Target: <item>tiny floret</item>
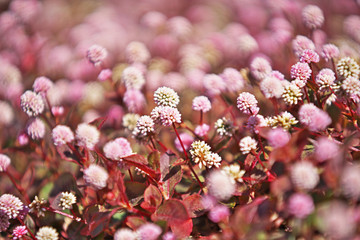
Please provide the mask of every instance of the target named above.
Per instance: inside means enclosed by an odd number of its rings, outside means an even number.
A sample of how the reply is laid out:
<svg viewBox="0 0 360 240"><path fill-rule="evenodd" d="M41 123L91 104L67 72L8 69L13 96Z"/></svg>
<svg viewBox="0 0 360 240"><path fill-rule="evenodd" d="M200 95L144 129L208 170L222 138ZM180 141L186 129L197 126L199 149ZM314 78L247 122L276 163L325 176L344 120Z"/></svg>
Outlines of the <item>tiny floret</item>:
<svg viewBox="0 0 360 240"><path fill-rule="evenodd" d="M164 106L166 107L162 107L160 113L160 120L162 125L165 126L170 126L175 123L181 123L181 115L177 108L170 107L168 106Z"/></svg>
<svg viewBox="0 0 360 240"><path fill-rule="evenodd" d="M339 60L337 64L337 70L340 75L346 78L348 77L352 77L359 78L360 70L360 68L357 62L352 58L348 57L344 57Z"/></svg>
<svg viewBox="0 0 360 240"><path fill-rule="evenodd" d="M284 90L282 94L282 98L284 102L288 105L296 105L300 101L302 97L302 93L300 88L293 82L292 82L285 85Z"/></svg>
<svg viewBox="0 0 360 240"><path fill-rule="evenodd" d="M97 189L101 189L106 187L108 178L109 176L107 172L103 167L93 164L91 164L88 168L84 170L84 178L85 182L91 185Z"/></svg>
<svg viewBox="0 0 360 240"><path fill-rule="evenodd" d="M79 146L89 148L91 151L98 142L100 137L100 133L98 129L94 126L90 125L86 123L83 123L79 124L76 130L76 139Z"/></svg>
<svg viewBox="0 0 360 240"><path fill-rule="evenodd" d="M22 94L20 99L21 103L21 106L23 110L29 117L34 116L36 116L40 114L44 111L44 103L42 97L34 92L33 92L29 90Z"/></svg>
<svg viewBox="0 0 360 240"><path fill-rule="evenodd" d="M314 50L310 49L305 49L307 50L304 50L300 57L300 62L305 63L312 63L310 62L318 63L320 61L320 57L319 56Z"/></svg>
<svg viewBox="0 0 360 240"><path fill-rule="evenodd" d="M15 240L22 239L28 232L28 231L25 226L18 226L14 228L12 233L13 237L13 240Z"/></svg>
<svg viewBox="0 0 360 240"><path fill-rule="evenodd" d="M154 134L155 129L154 131L155 124L153 120L150 116L146 115L144 115L139 118L136 124L136 126L132 133L135 137L136 139L141 140L142 140Z"/></svg>
<svg viewBox="0 0 360 240"><path fill-rule="evenodd" d="M232 121L224 117L222 118L217 120L214 125L216 129L218 135L219 134L221 136L230 136L230 138L233 134L234 127Z"/></svg>
<svg viewBox="0 0 360 240"><path fill-rule="evenodd" d="M167 87L159 87L154 93L154 99L155 103L159 106L167 106L175 108L179 103L179 97L177 93L172 89Z"/></svg>
<svg viewBox="0 0 360 240"><path fill-rule="evenodd" d="M54 228L50 226L44 226L39 229L36 235L36 238L39 240L58 240L59 238L58 233L55 228Z"/></svg>

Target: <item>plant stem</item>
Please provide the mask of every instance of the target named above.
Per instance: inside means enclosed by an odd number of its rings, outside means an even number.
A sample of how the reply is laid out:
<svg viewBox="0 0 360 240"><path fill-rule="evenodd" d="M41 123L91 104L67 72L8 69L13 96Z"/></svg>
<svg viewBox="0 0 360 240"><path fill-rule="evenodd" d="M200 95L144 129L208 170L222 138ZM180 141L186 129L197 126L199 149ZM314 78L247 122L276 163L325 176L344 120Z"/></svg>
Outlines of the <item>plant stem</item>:
<svg viewBox="0 0 360 240"><path fill-rule="evenodd" d="M74 220L78 222L82 222L86 224L86 221L81 219L81 218L68 214L58 210L54 209L50 207L45 207L46 210L51 212L59 214Z"/></svg>
<svg viewBox="0 0 360 240"><path fill-rule="evenodd" d="M21 193L27 202L29 205L31 201L30 200L25 190L19 185L17 183L11 174L7 171L5 171L6 174L14 185L17 190Z"/></svg>
<svg viewBox="0 0 360 240"><path fill-rule="evenodd" d="M21 224L22 226L26 226L25 227L30 235L32 236L30 237L34 240L38 240L37 239L30 229L28 227L20 217L17 217L17 219Z"/></svg>

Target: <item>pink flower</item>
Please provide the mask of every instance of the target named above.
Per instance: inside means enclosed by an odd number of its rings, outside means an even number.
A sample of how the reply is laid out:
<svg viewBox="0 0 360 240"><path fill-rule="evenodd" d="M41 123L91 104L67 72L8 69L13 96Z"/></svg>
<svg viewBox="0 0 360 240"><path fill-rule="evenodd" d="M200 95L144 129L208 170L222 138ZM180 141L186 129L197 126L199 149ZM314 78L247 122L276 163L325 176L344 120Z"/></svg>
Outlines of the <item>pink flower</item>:
<svg viewBox="0 0 360 240"><path fill-rule="evenodd" d="M290 176L292 181L296 188L303 190L310 190L316 187L316 186L319 182L320 179L318 174L317 169L311 162L307 161L300 161L302 162L297 162L291 166L291 171Z"/></svg>
<svg viewBox="0 0 360 240"><path fill-rule="evenodd" d="M289 213L293 215L297 218L303 219L304 218L311 214L314 210L315 209L314 204L312 199L309 195L302 193L296 193L290 196L287 208L288 208Z"/></svg>
<svg viewBox="0 0 360 240"><path fill-rule="evenodd" d="M153 223L146 223L142 225L137 229L137 231L140 240L156 240L161 235L162 231L162 229L157 225Z"/></svg>
<svg viewBox="0 0 360 240"><path fill-rule="evenodd" d="M9 218L5 211L1 210L0 211L0 232L5 232L8 228L10 225Z"/></svg>
<svg viewBox="0 0 360 240"><path fill-rule="evenodd" d="M266 58L262 57L255 57L250 64L250 67L251 73L257 80L261 80L263 79L271 73L272 69L272 68L269 61Z"/></svg>
<svg viewBox="0 0 360 240"><path fill-rule="evenodd" d="M242 113L249 115L255 115L259 112L259 108L257 105L258 102L253 94L246 92L242 92L244 93L240 93L237 99L237 106Z"/></svg>
<svg viewBox="0 0 360 240"><path fill-rule="evenodd" d="M6 171L6 170L10 164L11 162L11 160L7 155L3 154L0 153L0 172L2 172Z"/></svg>
<svg viewBox="0 0 360 240"><path fill-rule="evenodd" d="M260 88L266 98L280 98L283 93L284 89L282 82L275 77L267 76L260 82Z"/></svg>
<svg viewBox="0 0 360 240"><path fill-rule="evenodd" d="M145 103L145 98L142 92L136 89L128 89L125 93L123 99L127 107L130 112L140 112L143 108L146 102Z"/></svg>
<svg viewBox="0 0 360 240"><path fill-rule="evenodd" d="M12 233L13 237L13 240L21 239L24 235L25 236L28 232L25 226L18 226L14 228Z"/></svg>
<svg viewBox="0 0 360 240"><path fill-rule="evenodd" d="M318 74L316 77L316 80L315 80L318 85L320 85L320 88L328 87L332 87L336 79L335 74L331 69L327 68L323 68Z"/></svg>
<svg viewBox="0 0 360 240"><path fill-rule="evenodd" d="M213 170L208 176L206 181L208 186L209 192L210 195L214 197L218 200L226 200L230 198L233 194L235 191L235 184L229 176L225 173L224 173L220 170Z"/></svg>
<svg viewBox="0 0 360 240"><path fill-rule="evenodd" d="M324 46L323 44L321 56L326 60L324 61L330 61L332 59L339 57L340 53L338 47L333 44L325 44Z"/></svg>
<svg viewBox="0 0 360 240"><path fill-rule="evenodd" d="M211 208L209 215L208 214L210 220L216 223L223 221L230 216L230 210L224 205L218 205L213 208Z"/></svg>
<svg viewBox="0 0 360 240"><path fill-rule="evenodd" d="M68 126L62 125L57 125L52 131L52 138L55 146L60 146L69 143L74 140L74 135L70 128Z"/></svg>
<svg viewBox="0 0 360 240"><path fill-rule="evenodd" d="M107 172L104 168L100 166L95 164L91 164L88 168L84 170L84 174L83 179L84 177L85 182L91 185L97 189L101 189L106 187L108 178L109 176Z"/></svg>
<svg viewBox="0 0 360 240"><path fill-rule="evenodd" d="M98 45L92 45L87 51L86 56L88 60L96 66L98 66L104 61L108 54L107 50L103 47Z"/></svg>
<svg viewBox="0 0 360 240"><path fill-rule="evenodd" d="M18 139L18 141L21 147L22 146L27 145L29 141L29 139L27 135L28 134L23 133L19 135L17 141Z"/></svg>
<svg viewBox="0 0 360 240"><path fill-rule="evenodd" d="M302 18L305 25L306 26L311 29L314 29L319 28L323 25L324 21L324 15L322 11L318 6L314 5L307 5L302 11Z"/></svg>
<svg viewBox="0 0 360 240"><path fill-rule="evenodd" d="M326 160L332 159L339 155L340 148L338 144L334 141L330 139L325 137L320 137L315 144L315 156L317 161L322 162Z"/></svg>
<svg viewBox="0 0 360 240"><path fill-rule="evenodd" d="M320 57L319 56L314 50L310 49L307 49L303 51L300 57L300 62L305 63L312 63L310 62L318 63L320 61Z"/></svg>
<svg viewBox="0 0 360 240"><path fill-rule="evenodd" d="M304 36L300 35L297 35L295 39L292 41L292 45L293 49L294 52L297 57L300 57L303 51L307 49L315 50L315 46L313 42L308 38Z"/></svg>
<svg viewBox="0 0 360 240"><path fill-rule="evenodd" d="M174 108L167 106L163 107L162 107L158 110L160 110L160 120L162 125L166 126L170 126L174 123L181 123L181 115L177 108ZM155 119L154 121L156 121Z"/></svg>
<svg viewBox="0 0 360 240"><path fill-rule="evenodd" d="M82 123L78 125L76 131L76 138L78 146L85 147L91 150L92 150L99 141L100 137L100 133L98 129L94 126L90 125L86 123Z"/></svg>
<svg viewBox="0 0 360 240"><path fill-rule="evenodd" d="M134 153L133 152L131 148L131 146L127 139L121 137L111 141L110 141L104 145L103 151L104 151L106 157L117 161L122 161L122 158L130 155Z"/></svg>
<svg viewBox="0 0 360 240"><path fill-rule="evenodd" d="M64 111L64 107L60 106L53 106L51 109L52 114L56 117L61 116L63 115Z"/></svg>
<svg viewBox="0 0 360 240"><path fill-rule="evenodd" d="M44 122L40 119L39 118L35 118L31 120L30 121L27 127L27 134L34 140L36 140L44 138L45 132L45 126Z"/></svg>
<svg viewBox="0 0 360 240"><path fill-rule="evenodd" d="M224 81L226 85L226 87L229 91L234 92L241 90L244 86L245 85L245 81L239 71L233 68L225 68L223 72L220 76Z"/></svg>
<svg viewBox="0 0 360 240"><path fill-rule="evenodd" d="M305 104L300 107L299 114L299 119L301 123L305 125L312 131L320 131L324 130L327 126L331 124L332 121L329 115L324 111L316 107L313 103L308 103L310 104Z"/></svg>
<svg viewBox="0 0 360 240"><path fill-rule="evenodd" d="M29 117L34 116L36 116L40 114L44 111L45 106L43 100L41 96L33 92L28 90L23 94L21 96L21 106L23 110Z"/></svg>
<svg viewBox="0 0 360 240"><path fill-rule="evenodd" d="M53 85L52 81L48 78L43 76L36 78L33 85L33 88L36 93L46 93Z"/></svg>
<svg viewBox="0 0 360 240"><path fill-rule="evenodd" d="M180 137L184 145L186 151L187 150L189 149L191 145L194 140L194 138L190 135L186 133L182 133L181 132ZM182 147L178 138L176 138L174 142L175 144L175 146L177 150L182 152L183 151Z"/></svg>
<svg viewBox="0 0 360 240"><path fill-rule="evenodd" d="M290 133L285 130L281 128L275 128L277 129L272 129L268 134L267 138L270 145L275 148L279 148L285 146L289 141L291 137Z"/></svg>
<svg viewBox="0 0 360 240"><path fill-rule="evenodd" d="M291 76L293 79L302 81L305 85L307 81L310 78L312 71L308 64L307 63L303 63L299 62L295 64L291 67Z"/></svg>
<svg viewBox="0 0 360 240"><path fill-rule="evenodd" d="M131 42L126 46L125 51L126 58L129 63L146 63L150 58L150 54L147 48L144 43L136 41L132 41L134 42Z"/></svg>
<svg viewBox="0 0 360 240"><path fill-rule="evenodd" d="M101 81L105 81L109 79L111 79L112 75L112 71L109 69L103 69L99 74L98 76L98 80Z"/></svg>
<svg viewBox="0 0 360 240"><path fill-rule="evenodd" d="M196 111L208 112L211 108L211 103L209 99L205 96L198 96L194 98L192 102L192 109Z"/></svg>
<svg viewBox="0 0 360 240"><path fill-rule="evenodd" d="M165 25L166 21L166 17L163 13L155 11L151 11L144 14L141 20L141 23L148 28L157 29Z"/></svg>
<svg viewBox="0 0 360 240"><path fill-rule="evenodd" d="M201 137L205 137L203 136L207 135L208 131L210 130L210 126L206 124L202 124L202 125L197 126L194 131L195 133L196 134Z"/></svg>
<svg viewBox="0 0 360 240"><path fill-rule="evenodd" d="M23 204L19 198L11 194L2 194L0 198L0 210L5 212L8 215L9 219L15 219L23 208L24 207Z"/></svg>
<svg viewBox="0 0 360 240"><path fill-rule="evenodd" d="M219 76L215 74L208 74L204 76L203 81L204 86L207 91L210 95L215 95L219 94L226 89L226 84L223 79Z"/></svg>

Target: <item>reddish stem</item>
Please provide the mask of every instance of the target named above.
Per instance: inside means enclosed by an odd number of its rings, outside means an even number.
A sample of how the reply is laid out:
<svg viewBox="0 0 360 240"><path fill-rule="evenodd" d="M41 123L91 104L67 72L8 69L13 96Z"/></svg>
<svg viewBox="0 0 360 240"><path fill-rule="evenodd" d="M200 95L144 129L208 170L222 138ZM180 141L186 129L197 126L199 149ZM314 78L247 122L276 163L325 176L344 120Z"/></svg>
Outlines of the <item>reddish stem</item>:
<svg viewBox="0 0 360 240"><path fill-rule="evenodd" d="M7 171L5 171L6 174L14 185L17 190L22 194L20 195L23 195L28 204L31 202L25 190L19 185L17 183L10 173Z"/></svg>
<svg viewBox="0 0 360 240"><path fill-rule="evenodd" d="M203 123L203 112L201 109L200 114L200 125L204 124Z"/></svg>
<svg viewBox="0 0 360 240"><path fill-rule="evenodd" d="M68 214L58 210L54 209L50 207L45 207L46 210L57 214L62 215L69 218L74 220L78 222L82 222L86 224L86 221L78 217Z"/></svg>

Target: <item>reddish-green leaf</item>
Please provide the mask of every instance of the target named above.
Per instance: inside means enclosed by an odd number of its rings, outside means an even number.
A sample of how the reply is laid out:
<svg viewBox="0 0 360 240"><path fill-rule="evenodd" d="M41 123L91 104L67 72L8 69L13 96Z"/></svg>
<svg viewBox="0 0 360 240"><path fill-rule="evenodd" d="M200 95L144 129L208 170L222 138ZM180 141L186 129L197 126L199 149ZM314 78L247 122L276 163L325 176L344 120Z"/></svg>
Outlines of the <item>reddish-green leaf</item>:
<svg viewBox="0 0 360 240"><path fill-rule="evenodd" d="M144 201L141 205L141 207L152 212L160 205L162 201L162 197L161 193L158 188L157 188L153 185L149 185L145 191L144 196Z"/></svg>
<svg viewBox="0 0 360 240"><path fill-rule="evenodd" d="M177 237L177 238L182 239L187 237L191 234L193 226L192 218L187 220L181 223L175 224L170 224L170 227L173 232Z"/></svg>
<svg viewBox="0 0 360 240"><path fill-rule="evenodd" d="M133 216L128 216L126 219L126 225L133 229L134 230L135 230L142 225L146 223L146 221L143 217Z"/></svg>
<svg viewBox="0 0 360 240"><path fill-rule="evenodd" d="M194 218L202 215L203 214L205 209L202 203L202 197L198 194L192 194L194 195L187 196L183 201L183 202L186 207L191 218Z"/></svg>
<svg viewBox="0 0 360 240"><path fill-rule="evenodd" d="M124 157L123 160L126 164L137 167L143 171L152 178L155 179L159 178L158 177L158 174L152 169L145 165L149 164L148 163L147 159L145 158L141 155L137 154L134 154L127 157Z"/></svg>
<svg viewBox="0 0 360 240"><path fill-rule="evenodd" d="M154 221L161 220L167 221L171 224L177 224L182 223L190 219L190 217L185 206L181 200L173 199L169 200L166 200L157 210L152 216L152 217Z"/></svg>
<svg viewBox="0 0 360 240"><path fill-rule="evenodd" d="M174 191L176 185L181 181L182 177L182 169L179 167L175 167L173 168L177 170L174 172L170 171L170 172L168 175L172 174L168 178L168 176L166 178L167 180L163 182L163 184L159 187L165 199L169 199L172 195Z"/></svg>

